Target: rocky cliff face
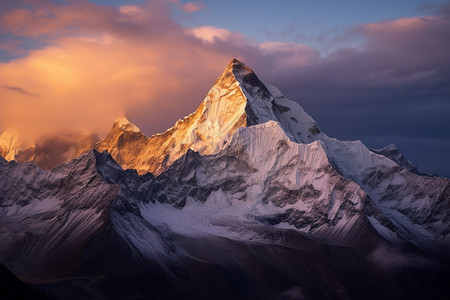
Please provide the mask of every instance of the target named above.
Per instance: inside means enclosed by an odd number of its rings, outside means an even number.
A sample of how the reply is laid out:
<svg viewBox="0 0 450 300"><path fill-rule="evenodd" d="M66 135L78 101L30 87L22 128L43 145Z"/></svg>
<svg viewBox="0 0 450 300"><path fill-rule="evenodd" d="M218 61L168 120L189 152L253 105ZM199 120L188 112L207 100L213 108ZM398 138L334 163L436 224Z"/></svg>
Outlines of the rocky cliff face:
<svg viewBox="0 0 450 300"><path fill-rule="evenodd" d="M116 119L111 130L106 137L97 143L95 147L99 152L107 151L114 157L117 163L121 165L125 169L132 168L142 149L146 147L148 143L148 139L140 132L139 128L132 124L124 115Z"/></svg>
<svg viewBox="0 0 450 300"><path fill-rule="evenodd" d="M42 279L58 278L77 266L83 259L83 251L88 241L104 227L108 218L110 202L117 197L118 186L108 184L95 172L95 156L91 151L55 169L48 171L43 170L31 163L20 164L15 162L3 163L0 169L0 188L1 192L0 201L0 236L2 240L0 247L0 253L1 261L19 276L29 281L38 281Z"/></svg>
<svg viewBox="0 0 450 300"><path fill-rule="evenodd" d="M96 150L106 150L113 155L114 159L120 162L121 166L138 170L139 175L149 172L157 175L164 171L177 159L186 153L190 149L203 154L209 154L216 153L224 147L237 128L247 125L247 118L245 110L246 100L233 73L234 65L232 62L218 79L196 111L192 114L177 122L174 126L163 133L150 137L145 145L138 148L138 153L125 157L116 153L128 152L134 147L134 143L125 143L119 144L112 142L108 137L113 134L118 129L114 127L106 139L97 144Z"/></svg>

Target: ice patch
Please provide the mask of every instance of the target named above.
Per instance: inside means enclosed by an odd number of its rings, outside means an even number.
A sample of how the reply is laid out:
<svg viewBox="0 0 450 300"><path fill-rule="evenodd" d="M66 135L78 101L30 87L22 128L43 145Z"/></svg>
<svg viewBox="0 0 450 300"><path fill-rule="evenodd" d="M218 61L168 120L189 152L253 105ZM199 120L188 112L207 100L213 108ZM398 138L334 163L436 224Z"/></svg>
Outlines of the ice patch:
<svg viewBox="0 0 450 300"><path fill-rule="evenodd" d="M19 215L34 215L51 211L55 211L60 209L60 202L57 198L51 197L40 200L38 199L32 199L27 205L23 206L18 205L14 203L11 206L0 208L0 214L9 217Z"/></svg>

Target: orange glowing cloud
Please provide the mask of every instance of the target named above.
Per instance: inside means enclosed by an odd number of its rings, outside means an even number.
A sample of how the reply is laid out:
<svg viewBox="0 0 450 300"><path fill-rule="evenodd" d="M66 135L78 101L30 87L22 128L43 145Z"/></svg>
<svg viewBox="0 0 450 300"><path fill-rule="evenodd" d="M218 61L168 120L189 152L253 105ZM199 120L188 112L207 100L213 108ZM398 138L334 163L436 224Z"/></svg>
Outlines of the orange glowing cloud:
<svg viewBox="0 0 450 300"><path fill-rule="evenodd" d="M108 36L96 37L81 37L59 39L59 44L40 50L33 51L25 58L0 66L0 82L5 83L0 90L1 119L5 122L24 129L48 132L60 128L70 128L86 131L94 128L103 132L111 125L112 120L122 112L141 105L149 107L147 119L161 122L161 113L160 108L164 106L163 118L175 118L174 114L180 114L178 110L171 108L177 106L185 109L190 103L183 103L182 98L188 93L192 93L192 86L201 85L204 81L209 82L221 71L202 70L198 65L199 60L210 66L220 60L219 68L226 64L228 57L208 53L191 45L191 51L196 53L185 53L186 58L179 57L184 53L176 53L180 43L173 42L161 44L157 42L145 41L138 45L132 42ZM185 49L190 47L187 42Z"/></svg>
<svg viewBox="0 0 450 300"><path fill-rule="evenodd" d="M405 31L417 29L427 23L439 21L440 19L436 17L430 16L426 16L424 17L402 18L397 20L375 23L367 24L363 26L366 30L371 31L386 31L387 29L391 30L400 31Z"/></svg>
<svg viewBox="0 0 450 300"><path fill-rule="evenodd" d="M431 47L437 41L437 37L448 31L449 25L449 20L445 18L441 18L436 16L426 16L422 17L404 18L395 20L363 25L361 28L364 35L370 38L370 46L382 45L388 49L400 43L408 44L412 47ZM428 39L426 45L415 44L420 39L422 43L424 39Z"/></svg>
<svg viewBox="0 0 450 300"><path fill-rule="evenodd" d="M298 51L293 44L260 45L249 41L240 34L219 28L204 26L192 29L184 28L172 20L167 5L158 0L138 6L128 5L117 8L105 7L86 2L73 2L63 5L44 2L46 7L12 10L0 17L0 22L5 29L17 35L33 37L45 41L46 46L40 49L30 50L26 56L0 65L0 130L11 126L32 136L62 130L94 131L102 135L108 130L116 117L123 111L148 135L171 127L176 120L195 110L231 58L237 57L251 63L264 60L264 55L276 55L277 51ZM304 47L300 55L289 57L289 64L296 59L302 64L313 57Z"/></svg>
<svg viewBox="0 0 450 300"><path fill-rule="evenodd" d="M101 9L97 7L88 14L87 18L96 13L104 16L100 29L91 30L89 23L76 36L66 37L62 36L52 40L50 45L42 49L32 51L23 58L0 64L0 111L1 127L11 126L35 134L67 128L84 131L95 130L103 133L111 126L111 122L123 111L133 115L135 110L138 119L145 119L148 128L164 129L157 126L161 123L173 122L182 115L181 110L192 110L201 101L202 96L229 59L229 54L208 51L201 42L184 33L179 27L169 19L160 16L155 20L145 7L124 6L113 12L109 8ZM36 12L15 11L2 19L15 31L28 35L46 33L64 26L82 14L74 9L58 9L58 16L46 22L47 15ZM36 16L43 19L38 21L36 26L29 25L26 16ZM122 34L135 29L143 35L138 36ZM146 29L146 22L152 24L159 23L160 27ZM200 97L194 101L187 95L194 95ZM158 28L163 28L168 31L158 32ZM195 92L201 86L201 92ZM143 24L136 26L136 22ZM89 9L91 4L86 4Z"/></svg>
<svg viewBox="0 0 450 300"><path fill-rule="evenodd" d="M252 44L244 36L237 32L233 32L229 30L224 28L220 28L212 26L200 26L186 30L186 34L191 34L202 41L207 44L222 43L226 42L227 43L232 43L235 45L242 45L249 46Z"/></svg>
<svg viewBox="0 0 450 300"><path fill-rule="evenodd" d="M191 13L199 11L203 9L204 8L203 4L202 4L197 1L193 2L188 2L182 6L183 11L188 12L186 13Z"/></svg>

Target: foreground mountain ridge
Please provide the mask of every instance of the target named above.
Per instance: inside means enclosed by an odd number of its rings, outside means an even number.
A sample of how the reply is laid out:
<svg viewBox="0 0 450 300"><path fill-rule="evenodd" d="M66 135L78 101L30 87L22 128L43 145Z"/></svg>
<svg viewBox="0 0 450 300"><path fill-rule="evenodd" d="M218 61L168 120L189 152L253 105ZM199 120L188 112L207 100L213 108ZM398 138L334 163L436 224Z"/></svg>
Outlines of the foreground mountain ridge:
<svg viewBox="0 0 450 300"><path fill-rule="evenodd" d="M408 297L448 296L450 233L450 179L413 174L387 157L371 151L359 141L340 141L326 136L299 105L285 98L276 88L261 82L250 68L234 59L216 82L196 112L180 121L165 133L148 138L123 116L116 120L110 133L95 146L98 150L92 150L54 169L44 170L30 163L22 164L0 158L0 239L0 261L23 280L33 283L56 297L95 298L121 297L172 298L240 298L271 299L284 297L293 291L304 298L325 299Z"/></svg>

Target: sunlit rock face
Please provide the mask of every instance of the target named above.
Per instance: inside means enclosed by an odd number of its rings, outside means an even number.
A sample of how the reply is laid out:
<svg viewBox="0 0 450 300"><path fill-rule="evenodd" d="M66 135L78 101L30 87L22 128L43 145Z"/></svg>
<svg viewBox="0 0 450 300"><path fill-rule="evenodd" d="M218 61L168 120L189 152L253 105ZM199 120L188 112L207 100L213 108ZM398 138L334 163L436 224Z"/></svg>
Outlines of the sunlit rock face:
<svg viewBox="0 0 450 300"><path fill-rule="evenodd" d="M125 116L122 116L115 120L112 128L105 138L98 142L95 146L96 149L101 152L107 150L123 168L132 168L135 161L141 150L146 147L148 140L140 131L139 128L132 124Z"/></svg>
<svg viewBox="0 0 450 300"><path fill-rule="evenodd" d="M13 130L11 129L6 129L0 136L0 156L9 161L14 160L14 159L16 155L20 150L20 145L18 140L19 138L19 134Z"/></svg>
<svg viewBox="0 0 450 300"><path fill-rule="evenodd" d="M131 133L125 129L114 125L112 130L104 140L100 141L96 147L98 151L107 150L122 167L136 169L139 174L150 172L154 174L159 174L190 149L203 154L209 154L216 153L222 149L230 139L236 129L247 125L247 118L245 110L247 101L240 88L233 71L237 67L232 62L217 80L197 110L192 114L179 121L171 128L161 134L157 134L149 138L146 144L143 138L137 133ZM132 141L129 143L117 141L120 136L125 141Z"/></svg>
<svg viewBox="0 0 450 300"><path fill-rule="evenodd" d="M57 134L41 136L32 142L25 143L20 140L20 134L13 130L9 129L4 131L0 137L0 155L9 161L15 160L22 163L31 162L45 170L49 170L56 167L77 157L89 150L92 149L99 139L97 135L92 133L87 134L75 132L64 132Z"/></svg>

